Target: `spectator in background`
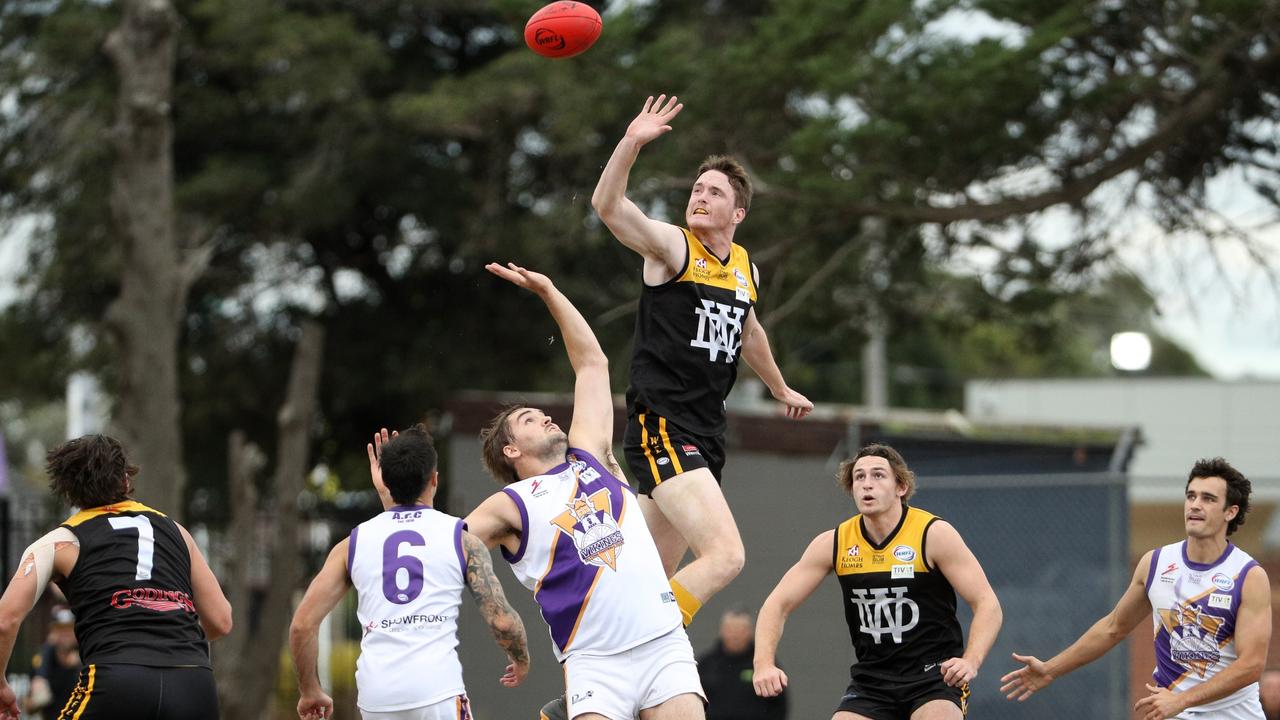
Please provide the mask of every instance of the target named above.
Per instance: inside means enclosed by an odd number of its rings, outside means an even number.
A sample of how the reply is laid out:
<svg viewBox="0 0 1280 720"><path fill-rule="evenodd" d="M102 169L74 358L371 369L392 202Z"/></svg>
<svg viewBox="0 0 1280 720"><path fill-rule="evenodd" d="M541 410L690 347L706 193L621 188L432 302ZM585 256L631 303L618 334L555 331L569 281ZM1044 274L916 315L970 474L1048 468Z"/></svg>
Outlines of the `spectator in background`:
<svg viewBox="0 0 1280 720"><path fill-rule="evenodd" d="M27 713L39 713L46 719L56 718L66 704L77 684L81 663L78 644L74 632L74 615L70 609L64 606L56 606L52 612L51 623L46 640L32 661L33 671L30 688L24 704Z"/></svg>
<svg viewBox="0 0 1280 720"><path fill-rule="evenodd" d="M1269 720L1280 720L1280 668L1273 668L1264 672L1260 680L1260 687L1259 692L1265 718Z"/></svg>
<svg viewBox="0 0 1280 720"><path fill-rule="evenodd" d="M757 696L753 688L754 617L744 606L734 605L721 616L718 644L698 658L699 673L708 699L707 720L785 720L787 713L786 691L777 696L765 698Z"/></svg>

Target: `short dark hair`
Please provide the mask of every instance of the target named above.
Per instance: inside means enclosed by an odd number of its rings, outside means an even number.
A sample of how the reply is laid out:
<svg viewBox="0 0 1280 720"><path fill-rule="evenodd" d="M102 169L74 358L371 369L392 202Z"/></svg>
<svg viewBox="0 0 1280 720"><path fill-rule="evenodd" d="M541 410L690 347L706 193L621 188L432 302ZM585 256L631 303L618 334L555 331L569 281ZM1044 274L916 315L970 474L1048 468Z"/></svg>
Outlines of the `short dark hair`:
<svg viewBox="0 0 1280 720"><path fill-rule="evenodd" d="M512 414L527 407L523 404L514 404L505 408L497 415L479 432L482 445L482 457L483 463L490 475L500 482L510 484L520 480L513 465L506 458L504 448L512 442L514 438L508 425L508 421Z"/></svg>
<svg viewBox="0 0 1280 720"><path fill-rule="evenodd" d="M93 508L128 500L132 492L131 478L137 475L139 468L130 463L123 445L113 437L99 434L92 434L70 440L48 451L46 458L46 471L51 478L51 492L68 504L81 508Z"/></svg>
<svg viewBox="0 0 1280 720"><path fill-rule="evenodd" d="M734 157L726 155L712 155L703 160L697 171L697 178L709 170L716 170L726 175L735 194L735 205L749 211L752 199L753 191L750 179L742 164Z"/></svg>
<svg viewBox="0 0 1280 720"><path fill-rule="evenodd" d="M423 424L419 423L400 432L382 447L380 461L383 482L395 502L402 505L412 504L423 494L431 476L437 467L437 454L432 437Z"/></svg>
<svg viewBox="0 0 1280 720"><path fill-rule="evenodd" d="M1238 512L1234 518L1228 522L1227 535L1233 534L1237 528L1245 523L1245 517L1248 511L1251 492L1251 482L1238 470L1222 457L1201 459L1196 462L1190 472L1184 490L1188 487L1192 479L1218 477L1226 482L1227 487L1225 507L1238 506Z"/></svg>
<svg viewBox="0 0 1280 720"><path fill-rule="evenodd" d="M852 494L853 476L854 467L859 459L869 456L880 457L887 460L894 474L896 481L906 486L907 490L902 499L904 503L914 495L917 486L915 473L910 470L901 454L889 445L873 443L862 448L853 458L846 460L840 464L837 475L837 481L846 493Z"/></svg>

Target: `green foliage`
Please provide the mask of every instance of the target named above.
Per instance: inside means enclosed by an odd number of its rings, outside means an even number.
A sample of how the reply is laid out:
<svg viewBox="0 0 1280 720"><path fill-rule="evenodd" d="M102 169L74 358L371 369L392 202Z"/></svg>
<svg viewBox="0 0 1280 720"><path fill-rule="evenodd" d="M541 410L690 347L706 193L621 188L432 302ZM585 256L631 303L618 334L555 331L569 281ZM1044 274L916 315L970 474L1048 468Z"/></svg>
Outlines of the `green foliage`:
<svg viewBox="0 0 1280 720"><path fill-rule="evenodd" d="M550 273L593 321L613 361L616 390L624 384L640 260L610 237L588 206L601 167L646 95L674 91L686 105L672 132L643 151L629 193L643 208L677 221L696 162L712 152L744 157L760 186L749 218L737 234L763 271L762 315L785 373L794 385L820 401L857 401L864 318L874 303L889 315L895 403L958 405L960 383L967 377L1102 373L1093 355L1109 331L1149 326L1152 302L1140 285L1114 270L1115 238L1097 218L1118 189L1100 178L1125 174L1169 229L1193 223L1207 181L1229 167L1277 151L1276 140L1257 129L1274 116L1278 86L1275 3L1232 2L1144 4L1033 0L652 2L609 5L598 45L571 61L548 61L523 48L522 25L541 1L180 0L182 27L173 113L177 198L191 241L211 244L212 265L192 288L183 347L185 423L193 486L222 487L226 433L239 426L270 452L298 316L318 313L328 329L319 455L354 488L363 485L363 445L373 430L433 416L457 389L563 390L570 375L550 320L536 301L484 273L484 262L511 259ZM100 338L102 313L115 292L116 235L107 220L108 129L115 81L101 47L119 8L90 0L11 0L0 12L0 85L11 99L0 127L0 217L49 217L49 230L35 235L29 296L0 314L1 395L33 400L54 395L68 364L64 338L77 326ZM1029 233L1028 214L1060 202L1090 220L1066 248ZM859 222L871 214L890 220L888 284L872 283ZM977 251L993 256L981 278L947 272L949 260ZM1158 341L1157 368L1198 372L1189 357ZM979 38L962 31L975 16L1002 30ZM1274 167L1249 175L1261 189L1280 186ZM1155 144L1139 159L1126 156L1146 136ZM225 511L214 492L210 518Z"/></svg>

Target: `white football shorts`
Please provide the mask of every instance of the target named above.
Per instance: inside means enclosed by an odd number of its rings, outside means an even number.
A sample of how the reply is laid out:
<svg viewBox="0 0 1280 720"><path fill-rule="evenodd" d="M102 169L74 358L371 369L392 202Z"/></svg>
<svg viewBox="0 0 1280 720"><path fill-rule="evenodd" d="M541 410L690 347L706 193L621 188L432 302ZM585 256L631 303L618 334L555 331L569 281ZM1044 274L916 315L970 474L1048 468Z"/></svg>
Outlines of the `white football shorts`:
<svg viewBox="0 0 1280 720"><path fill-rule="evenodd" d="M687 634L681 626L670 632L628 650L610 655L572 655L565 660L566 698L570 718L587 713L596 713L613 720L631 720L639 715L640 710L655 707L679 695L692 693L707 701L697 671L696 661Z"/></svg>

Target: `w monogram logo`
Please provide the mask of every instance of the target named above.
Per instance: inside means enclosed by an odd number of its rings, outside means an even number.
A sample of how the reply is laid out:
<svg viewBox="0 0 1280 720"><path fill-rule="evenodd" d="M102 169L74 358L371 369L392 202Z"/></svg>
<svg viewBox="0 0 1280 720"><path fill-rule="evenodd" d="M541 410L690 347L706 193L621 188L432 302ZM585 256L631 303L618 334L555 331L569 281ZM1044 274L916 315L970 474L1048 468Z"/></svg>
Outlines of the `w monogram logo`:
<svg viewBox="0 0 1280 720"><path fill-rule="evenodd" d="M707 349L709 354L708 360L716 363L724 352L724 362L733 363L741 343L742 322L746 311L742 308L723 304L707 299L701 299L703 307L695 310L698 317L697 337L689 342L691 347Z"/></svg>
<svg viewBox="0 0 1280 720"><path fill-rule="evenodd" d="M882 635L889 634L895 643L901 643L903 633L908 632L916 626L919 620L919 609L914 600L904 597L907 587L896 587L892 588L878 588L870 590L854 589L850 599L858 608L861 632L871 635L877 645L881 643ZM893 592L893 597L889 597L889 592Z"/></svg>

